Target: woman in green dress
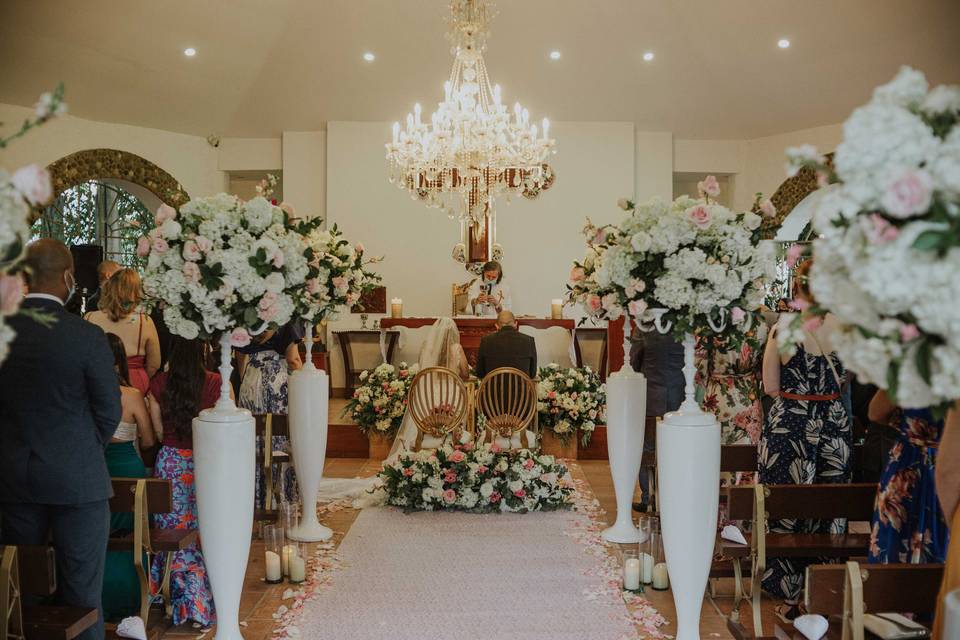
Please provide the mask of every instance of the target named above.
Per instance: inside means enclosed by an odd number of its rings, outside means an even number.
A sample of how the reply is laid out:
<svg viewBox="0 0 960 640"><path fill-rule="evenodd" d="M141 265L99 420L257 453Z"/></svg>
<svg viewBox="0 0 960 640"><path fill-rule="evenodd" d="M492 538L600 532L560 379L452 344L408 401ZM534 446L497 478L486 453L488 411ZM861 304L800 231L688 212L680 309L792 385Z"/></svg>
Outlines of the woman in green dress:
<svg viewBox="0 0 960 640"><path fill-rule="evenodd" d="M137 449L148 449L154 446L156 440L143 394L130 384L125 350L122 340L114 334L106 333L112 352L121 390L122 417L117 429L106 450L106 461L111 477L144 478L149 477ZM129 616L138 615L140 604L140 587L131 552L122 551L108 551L106 561L102 595L102 600L105 620L116 620ZM111 514L111 536L133 531L133 514L128 513Z"/></svg>

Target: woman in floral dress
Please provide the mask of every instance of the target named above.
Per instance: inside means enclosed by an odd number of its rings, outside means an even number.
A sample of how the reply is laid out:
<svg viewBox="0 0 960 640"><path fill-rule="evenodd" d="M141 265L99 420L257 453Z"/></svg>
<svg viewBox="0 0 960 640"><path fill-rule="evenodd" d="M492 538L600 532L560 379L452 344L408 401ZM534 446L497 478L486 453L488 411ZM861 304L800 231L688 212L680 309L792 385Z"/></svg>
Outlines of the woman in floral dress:
<svg viewBox="0 0 960 640"><path fill-rule="evenodd" d="M881 477L873 516L868 561L875 563L941 563L945 560L949 532L937 496L934 480L938 447L944 424L943 420L934 420L928 409L899 409L892 404L884 391L879 391L870 403L870 420L880 423L895 420L899 422L899 438L891 449L888 462Z"/></svg>

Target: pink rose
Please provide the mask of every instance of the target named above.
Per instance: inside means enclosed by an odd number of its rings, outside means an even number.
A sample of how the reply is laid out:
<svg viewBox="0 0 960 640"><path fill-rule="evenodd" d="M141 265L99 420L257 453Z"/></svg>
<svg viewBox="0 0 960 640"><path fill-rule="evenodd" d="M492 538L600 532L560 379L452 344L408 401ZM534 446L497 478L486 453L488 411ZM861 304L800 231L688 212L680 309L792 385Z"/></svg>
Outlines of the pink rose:
<svg viewBox="0 0 960 640"><path fill-rule="evenodd" d="M499 492L492 492L489 498L489 502L493 504L497 503L501 500L501 496Z"/></svg>
<svg viewBox="0 0 960 640"><path fill-rule="evenodd" d="M489 468L484 465L479 465L476 470L477 473L482 474L487 472Z"/></svg>
<svg viewBox="0 0 960 640"><path fill-rule="evenodd" d="M535 464L534 460L530 458L526 459L523 464L524 469L529 470L533 468Z"/></svg>
<svg viewBox="0 0 960 640"><path fill-rule="evenodd" d="M592 294L586 298L586 305L589 311L594 313L599 312L602 308L602 301L600 297L596 294Z"/></svg>
<svg viewBox="0 0 960 640"><path fill-rule="evenodd" d="M362 254L364 251L364 247L362 243L356 243L355 248L355 252L358 254Z"/></svg>
<svg viewBox="0 0 960 640"><path fill-rule="evenodd" d="M457 481L457 476L456 472L452 471L447 471L444 477L444 483L451 484Z"/></svg>
<svg viewBox="0 0 960 640"><path fill-rule="evenodd" d="M738 306L736 306L731 309L731 319L734 324L741 324L746 317L746 313L743 309Z"/></svg>
<svg viewBox="0 0 960 640"><path fill-rule="evenodd" d="M490 449L491 453L500 453L502 450L500 446L495 443L491 444Z"/></svg>
<svg viewBox="0 0 960 640"><path fill-rule="evenodd" d="M547 398L550 399L555 399L557 395L555 391L550 391L549 393L548 391Z"/></svg>
<svg viewBox="0 0 960 640"><path fill-rule="evenodd" d="M463 451L471 451L473 448L473 444L472 442L468 442L462 445L462 447Z"/></svg>
<svg viewBox="0 0 960 640"><path fill-rule="evenodd" d="M278 311L276 303L277 299L277 294L270 292L265 292L258 303L258 317L262 320L269 322L276 318Z"/></svg>
<svg viewBox="0 0 960 640"><path fill-rule="evenodd" d="M145 257L150 254L151 247L151 243L150 239L146 236L142 236L138 238L136 252L139 257Z"/></svg>
<svg viewBox="0 0 960 640"><path fill-rule="evenodd" d="M524 489L520 489L513 492L513 495L518 498L524 498L526 494Z"/></svg>
<svg viewBox="0 0 960 640"><path fill-rule="evenodd" d="M598 228L595 233L592 240L592 244L602 244L606 242L608 234L606 228Z"/></svg>
<svg viewBox="0 0 960 640"><path fill-rule="evenodd" d="M279 268L283 266L285 258L281 249L276 249L271 257L274 267Z"/></svg>
<svg viewBox="0 0 960 640"><path fill-rule="evenodd" d="M333 277L331 281L335 289L346 289L348 286L348 281L345 277L341 276Z"/></svg>
<svg viewBox="0 0 960 640"><path fill-rule="evenodd" d="M540 475L539 480L546 484L554 484L558 478L556 473L550 472L552 473L545 473Z"/></svg>
<svg viewBox="0 0 960 640"><path fill-rule="evenodd" d="M924 170L905 169L894 177L887 186L881 202L888 214L897 218L908 218L927 211L931 204L933 189L933 181L929 174Z"/></svg>
<svg viewBox="0 0 960 640"><path fill-rule="evenodd" d="M10 275L2 275L0 278L0 314L9 316L16 312L24 295L23 290L23 282L20 276Z"/></svg>
<svg viewBox="0 0 960 640"><path fill-rule="evenodd" d="M900 329L900 333L901 341L905 343L916 339L920 336L920 332L917 326L911 323L912 324L904 324Z"/></svg>
<svg viewBox="0 0 960 640"><path fill-rule="evenodd" d="M240 348L249 345L251 341L251 337L248 331L243 328L234 328L230 335L230 343L232 347Z"/></svg>
<svg viewBox="0 0 960 640"><path fill-rule="evenodd" d="M874 213L869 217L872 226L866 231L868 237L872 244L885 244L897 238L900 234L900 230L881 215Z"/></svg>
<svg viewBox="0 0 960 640"><path fill-rule="evenodd" d="M315 295L321 291L321 286L318 278L312 278L305 281L306 289L310 294Z"/></svg>
<svg viewBox="0 0 960 640"><path fill-rule="evenodd" d="M585 270L581 267L574 267L570 273L570 282L579 282L585 279Z"/></svg>
<svg viewBox="0 0 960 640"><path fill-rule="evenodd" d="M169 246L166 240L160 237L156 237L153 241L152 246L153 251L157 253L162 254L169 250Z"/></svg>
<svg viewBox="0 0 960 640"><path fill-rule="evenodd" d="M687 211L687 215L690 221L697 227L701 229L708 229L711 223L711 214L708 207L704 205L696 205Z"/></svg>
<svg viewBox="0 0 960 640"><path fill-rule="evenodd" d="M449 457L449 460L455 463L460 463L465 459L465 455L463 451L457 450L452 453Z"/></svg>
<svg viewBox="0 0 960 640"><path fill-rule="evenodd" d="M639 318L643 316L648 307L647 303L643 300L632 300L628 305L628 310L630 314L633 318Z"/></svg>
<svg viewBox="0 0 960 640"><path fill-rule="evenodd" d="M704 180L698 183L698 190L701 196L708 196L715 199L720 194L721 190L720 185L716 177L712 175L708 175Z"/></svg>
<svg viewBox="0 0 960 640"><path fill-rule="evenodd" d="M202 255L196 241L192 240L188 240L184 242L182 250L182 255L185 260L190 261L197 261L201 259Z"/></svg>
<svg viewBox="0 0 960 640"><path fill-rule="evenodd" d="M208 252L213 248L213 244L211 240L204 236L196 236L195 242L199 250L204 254Z"/></svg>
<svg viewBox="0 0 960 640"><path fill-rule="evenodd" d="M32 205L36 206L46 204L52 197L52 187L49 172L35 163L17 170L11 177L11 182L15 189Z"/></svg>
<svg viewBox="0 0 960 640"><path fill-rule="evenodd" d="M413 468L408 467L403 469L403 475L407 477L411 477L415 474Z"/></svg>
<svg viewBox="0 0 960 640"><path fill-rule="evenodd" d="M155 215L155 224L159 227L167 220L176 218L177 213L175 209L166 204L161 204Z"/></svg>
<svg viewBox="0 0 960 640"><path fill-rule="evenodd" d="M786 260L787 266L791 269L795 267L798 261L804 253L804 246L798 243L790 246L786 254Z"/></svg>
<svg viewBox="0 0 960 640"><path fill-rule="evenodd" d="M182 268L182 272L185 280L191 283L195 283L199 282L201 275L199 267L195 262L185 262Z"/></svg>
<svg viewBox="0 0 960 640"><path fill-rule="evenodd" d="M456 492L452 489L447 489L443 494L443 501L448 504L452 504L456 501L457 497Z"/></svg>
<svg viewBox="0 0 960 640"><path fill-rule="evenodd" d="M777 212L775 207L770 199L765 199L759 206L760 211L765 217L770 218L774 218Z"/></svg>
<svg viewBox="0 0 960 640"><path fill-rule="evenodd" d="M635 278L630 280L630 281L625 289L625 293L628 297L632 297L639 293L642 293L646 288L645 282L641 280Z"/></svg>

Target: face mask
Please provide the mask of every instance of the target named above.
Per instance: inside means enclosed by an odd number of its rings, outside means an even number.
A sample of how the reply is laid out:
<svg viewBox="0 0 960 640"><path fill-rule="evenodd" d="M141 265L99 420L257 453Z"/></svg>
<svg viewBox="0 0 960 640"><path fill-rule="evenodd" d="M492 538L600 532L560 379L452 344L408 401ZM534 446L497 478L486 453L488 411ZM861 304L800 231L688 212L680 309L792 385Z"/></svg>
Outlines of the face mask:
<svg viewBox="0 0 960 640"><path fill-rule="evenodd" d="M65 272L64 277L64 282L68 290L68 294L64 304L67 304L72 298L75 292L76 288L76 282L73 274L69 272ZM69 282L67 279L69 276Z"/></svg>
<svg viewBox="0 0 960 640"><path fill-rule="evenodd" d="M496 276L492 277L485 277L485 282L489 284L492 284L496 282L497 278Z"/></svg>

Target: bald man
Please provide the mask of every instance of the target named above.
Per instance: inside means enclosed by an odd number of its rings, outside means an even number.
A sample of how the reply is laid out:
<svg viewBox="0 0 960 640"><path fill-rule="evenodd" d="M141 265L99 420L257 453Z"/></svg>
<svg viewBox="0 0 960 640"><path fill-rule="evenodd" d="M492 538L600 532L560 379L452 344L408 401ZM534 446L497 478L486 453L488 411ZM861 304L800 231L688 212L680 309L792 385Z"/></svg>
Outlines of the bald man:
<svg viewBox="0 0 960 640"><path fill-rule="evenodd" d="M489 372L502 367L511 367L524 372L532 378L537 376L537 356L534 338L518 331L516 320L512 312L505 310L498 314L496 322L497 332L485 336L481 341L477 360L476 373L477 377L483 379Z"/></svg>
<svg viewBox="0 0 960 640"><path fill-rule="evenodd" d="M104 452L121 418L120 392L111 352L104 331L63 309L76 288L70 251L59 241L42 238L28 246L26 260L31 285L22 305L29 313L14 315L9 321L16 334L7 358L0 367L0 510L3 544L42 545L52 538L56 555L58 603L65 605L100 609L103 575L109 531L109 498L113 495ZM104 639L102 612L96 624L78 637L87 640ZM37 313L50 320L37 322Z"/></svg>

